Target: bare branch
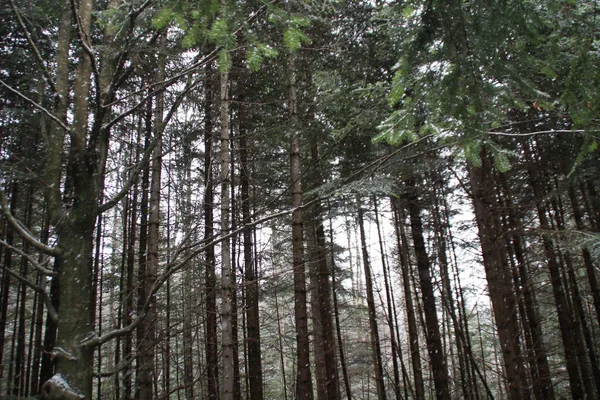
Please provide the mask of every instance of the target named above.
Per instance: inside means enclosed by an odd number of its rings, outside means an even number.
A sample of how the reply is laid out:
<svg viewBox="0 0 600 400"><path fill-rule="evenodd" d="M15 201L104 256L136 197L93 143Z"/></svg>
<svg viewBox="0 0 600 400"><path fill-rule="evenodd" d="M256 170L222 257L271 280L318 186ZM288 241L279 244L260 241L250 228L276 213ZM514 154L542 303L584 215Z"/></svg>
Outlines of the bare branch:
<svg viewBox="0 0 600 400"><path fill-rule="evenodd" d="M62 128L66 132L70 134L71 132L70 128L66 126L63 122L50 111L35 101L31 99L16 89L7 84L4 80L0 79L0 84L16 95L29 103L42 112L48 116Z"/></svg>
<svg viewBox="0 0 600 400"><path fill-rule="evenodd" d="M33 234L19 221L14 216L11 211L5 194L3 190L0 190L0 206L2 212L6 217L11 226L30 244L39 250L51 256L59 256L63 253L58 248L46 245L35 238Z"/></svg>
<svg viewBox="0 0 600 400"><path fill-rule="evenodd" d="M496 132L492 131L488 132L489 135L506 136L523 137L527 136L531 136L543 134L566 133L573 133L578 134L585 133L587 130L560 130L553 129L549 130L530 132L516 133L502 132Z"/></svg>
<svg viewBox="0 0 600 400"><path fill-rule="evenodd" d="M37 270L44 275L49 276L53 276L51 277L57 276L57 272L48 269L44 267L36 260L32 256L17 248L13 246L4 240L0 239L0 245L4 246L12 251L13 251L26 258L32 265Z"/></svg>
<svg viewBox="0 0 600 400"><path fill-rule="evenodd" d="M47 291L41 286L39 286L19 274L11 269L4 266L2 266L3 269L17 279L22 282L41 295L47 308L50 318L56 323L58 323L58 313L54 307L50 298Z"/></svg>

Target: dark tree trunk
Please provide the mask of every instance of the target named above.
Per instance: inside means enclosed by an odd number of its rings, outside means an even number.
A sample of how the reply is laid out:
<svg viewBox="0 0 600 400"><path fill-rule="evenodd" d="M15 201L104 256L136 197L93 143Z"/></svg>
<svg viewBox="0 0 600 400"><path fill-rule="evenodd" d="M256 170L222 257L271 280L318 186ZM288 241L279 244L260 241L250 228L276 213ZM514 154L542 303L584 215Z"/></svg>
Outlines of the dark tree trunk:
<svg viewBox="0 0 600 400"><path fill-rule="evenodd" d="M3 262L2 283L0 318L0 364L2 364L4 353L7 328L6 328L8 320L7 316L10 296L11 282L11 276L8 270L10 270L12 266L13 252L9 249L2 246L0 254L2 257ZM19 195L19 187L18 182L14 181L10 184L10 203L9 205L11 212L15 212ZM13 246L14 244L14 232L11 226L6 226L4 240L8 245ZM2 370L0 376L4 376L4 371ZM6 381L10 386L10 379Z"/></svg>
<svg viewBox="0 0 600 400"><path fill-rule="evenodd" d="M582 250L582 254L589 284L595 309L597 322L600 324L600 289L597 278L595 273L595 269L591 254L588 248L584 247ZM573 216L577 229L584 232L586 228L576 192L572 186L569 190L569 196L573 213Z"/></svg>
<svg viewBox="0 0 600 400"><path fill-rule="evenodd" d="M552 287L563 344L572 399L583 399L586 388L590 388L589 377L585 376L585 371L578 361L578 356L581 352L578 343L579 339L576 329L577 324L573 317L562 276L560 265L557 260L554 245L550 237L544 234L542 240L551 280ZM534 195L540 227L543 231L551 232L551 228L544 200L545 194L533 165L532 153L528 143L524 147L530 184Z"/></svg>
<svg viewBox="0 0 600 400"><path fill-rule="evenodd" d="M503 358L510 400L518 400L529 398L528 387L521 354L520 339L520 331L518 323L516 301L512 284L512 280L506 258L505 249L497 201L495 197L495 182L491 159L484 148L481 154L481 167L468 166L471 183L472 197L478 228L489 291L497 327Z"/></svg>
<svg viewBox="0 0 600 400"><path fill-rule="evenodd" d="M420 213L421 212L417 188L414 180L410 179L405 182L408 190L407 206L409 213L411 224L411 229L419 276L419 280L423 302L423 307L425 316L426 338L427 344L433 375L436 397L439 400L450 400L449 383L448 373L440 335L438 318L432 282L431 269L423 235L423 226Z"/></svg>
<svg viewBox="0 0 600 400"><path fill-rule="evenodd" d="M241 202L243 230L243 246L246 316L248 368L249 400L263 400L263 386L260 331L259 302L259 289L257 271L253 256L252 227L248 225L251 223L250 194L250 188L251 168L249 160L250 141L246 127L245 90L243 78L240 82L239 137L239 151L241 174Z"/></svg>
<svg viewBox="0 0 600 400"><path fill-rule="evenodd" d="M522 322L526 336L527 346L531 354L530 358L532 383L534 395L539 400L550 400L555 398L548 362L539 315L535 305L535 295L526 264L523 240L519 233L523 231L523 226L517 215L517 211L512 200L512 194L505 175L499 175L499 181L505 194L504 199L505 206L508 211L506 230L512 233L508 241L509 250L513 253L517 265L513 274L517 275L515 285L517 295L520 300L519 303Z"/></svg>
<svg viewBox="0 0 600 400"><path fill-rule="evenodd" d="M385 251L379 218L379 214L377 198L375 196L373 199L376 226L378 236L379 248L381 255L386 298L387 314L387 321L390 334L392 357L394 380L394 392L397 400L401 400L400 372L399 369L398 360L400 357L398 351L398 344L396 340L396 331L394 321L394 312L392 304L391 290L390 280L388 276L388 264Z"/></svg>
<svg viewBox="0 0 600 400"><path fill-rule="evenodd" d="M291 128L290 141L290 168L292 195L292 242L294 282L294 315L296 326L297 353L296 360L296 400L313 400L313 393L311 373L307 307L306 270L304 255L303 213L300 207L302 205L301 166L298 112L298 102L296 82L296 69L294 56L290 55L288 60L289 88L289 103Z"/></svg>
<svg viewBox="0 0 600 400"><path fill-rule="evenodd" d="M207 395L209 400L216 400L219 396L218 368L217 323L216 288L215 255L215 246L207 246L205 254L205 280L206 292L205 296L206 308L206 358L208 391ZM213 237L214 233L213 225L214 221L213 213L214 207L214 187L212 169L213 121L212 116L214 83L211 75L213 70L208 64L206 70L206 89L205 99L204 148L204 179L205 183L204 202L204 237L208 239Z"/></svg>
<svg viewBox="0 0 600 400"><path fill-rule="evenodd" d="M413 299L409 269L410 269L408 254L409 249L404 227L404 217L401 216L401 210L397 199L392 199L392 204L394 212L394 225L396 233L397 245L400 258L400 266L402 277L404 294L408 324L409 342L415 387L415 395L417 400L425 400L425 393L419 346L419 340L415 309Z"/></svg>
<svg viewBox="0 0 600 400"><path fill-rule="evenodd" d="M362 206L357 198L358 218L358 223L360 234L360 240L365 279L370 331L371 344L372 350L374 374L377 389L378 399L383 400L387 399L384 382L381 346L379 335L373 288L373 282L371 274L371 270L364 226L364 218Z"/></svg>
<svg viewBox="0 0 600 400"><path fill-rule="evenodd" d="M338 301L337 294L336 267L334 250L333 229L331 217L329 218L329 239L331 248L330 250L332 283L333 307L333 313L334 313L337 342L338 351L340 359L340 368L341 366L344 381L344 385L347 399L352 399L352 394L349 375L346 360L342 337Z"/></svg>

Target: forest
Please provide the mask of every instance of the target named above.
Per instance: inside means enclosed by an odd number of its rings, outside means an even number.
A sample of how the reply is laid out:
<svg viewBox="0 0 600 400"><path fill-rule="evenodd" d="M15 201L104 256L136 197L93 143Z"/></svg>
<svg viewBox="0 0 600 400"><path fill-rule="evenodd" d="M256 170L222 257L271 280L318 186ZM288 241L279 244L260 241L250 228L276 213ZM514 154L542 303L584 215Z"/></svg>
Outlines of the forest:
<svg viewBox="0 0 600 400"><path fill-rule="evenodd" d="M600 156L600 2L592 0L0 0L0 233L0 399L365 400L600 399Z"/></svg>

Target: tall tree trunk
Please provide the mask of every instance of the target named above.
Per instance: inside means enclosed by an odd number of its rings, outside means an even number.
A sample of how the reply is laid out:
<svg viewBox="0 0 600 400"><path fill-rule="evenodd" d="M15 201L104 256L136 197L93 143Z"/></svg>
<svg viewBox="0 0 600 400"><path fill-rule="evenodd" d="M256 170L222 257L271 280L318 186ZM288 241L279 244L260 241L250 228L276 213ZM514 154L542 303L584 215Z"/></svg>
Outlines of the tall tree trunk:
<svg viewBox="0 0 600 400"><path fill-rule="evenodd" d="M57 123L52 123L49 129L49 136L46 144L48 149L47 154L45 177L48 187L44 192L49 219L52 223L61 219L60 211L62 200L59 190L62 172L64 137L65 133ZM57 92L55 108L55 114L62 122L66 121L69 89L69 54L72 25L72 15L69 3L65 2L62 4L56 57L56 85ZM46 319L42 356L40 370L39 391L45 382L51 378L54 373L54 363L50 356L56 340L57 330L57 324L48 311ZM54 309L58 311L59 306L60 290L59 280L57 276L51 279L50 290L50 295ZM60 258L56 258L54 264L54 271L59 272L62 262Z"/></svg>
<svg viewBox="0 0 600 400"><path fill-rule="evenodd" d="M90 399L92 394L93 348L81 344L90 334L93 328L92 275L92 262L94 229L100 189L99 183L104 178L96 174L104 167L90 159L87 146L88 120L89 116L88 103L90 85L91 65L90 55L80 48L74 88L74 107L68 169L71 204L67 214L62 208L62 205L53 200L51 204L51 211L58 238L57 252L61 262L61 268L58 272L58 278L60 282L61 310L56 344L53 350L56 366L55 375L42 386L43 397L65 398L79 394ZM79 29L85 37L81 39L86 42L90 31L92 8L92 0L82 0L76 10ZM48 169L58 170L60 165L52 164Z"/></svg>
<svg viewBox="0 0 600 400"><path fill-rule="evenodd" d="M396 332L393 315L394 311L392 306L391 287L390 280L388 276L388 268L381 229L381 225L379 219L379 214L377 198L373 196L375 219L381 256L383 272L385 292L386 296L387 316L388 327L390 332L394 380L394 389L396 400L401 400L400 372L398 362L399 357L398 350L398 344L396 340Z"/></svg>
<svg viewBox="0 0 600 400"><path fill-rule="evenodd" d="M331 249L330 248L331 270L332 279L331 283L332 287L333 303L333 311L335 319L335 326L336 330L338 351L340 359L340 368L341 366L344 381L344 385L347 399L352 399L352 394L349 375L346 360L343 343L341 329L337 292L336 267L334 249L333 228L332 219L330 215L329 222L329 238Z"/></svg>
<svg viewBox="0 0 600 400"><path fill-rule="evenodd" d="M314 221L309 216L309 228L307 234L307 249L309 261L309 276L310 300L312 324L312 345L314 369L314 377L316 393L316 400L327 400L326 378L323 329L321 319L321 315L319 295L319 280L318 273L319 255L316 240Z"/></svg>
<svg viewBox="0 0 600 400"><path fill-rule="evenodd" d="M561 252L564 266L567 272L567 278L568 284L564 285L569 288L573 304L574 316L583 336L589 360L589 365L595 386L595 392L596 398L600 393L600 371L591 333L587 320L587 315L579 288L578 281L574 268L571 254L568 248ZM557 194L551 200L552 209L553 211L555 228L560 232L565 232L567 228L565 222L565 213L561 195ZM559 190L559 183L555 175L554 180L554 190ZM588 360L584 360L585 364L587 365Z"/></svg>
<svg viewBox="0 0 600 400"><path fill-rule="evenodd" d="M407 206L409 213L411 224L411 229L418 270L425 317L426 337L428 351L432 368L436 397L439 400L449 400L450 398L448 373L440 336L435 299L432 282L431 269L423 235L423 226L420 213L421 213L416 184L412 179L406 180L406 185L409 192L407 200Z"/></svg>
<svg viewBox="0 0 600 400"><path fill-rule="evenodd" d="M324 371L323 371L325 398L329 400L337 400L339 393L339 376L337 370L335 353L336 347L334 332L331 294L330 271L328 252L323 221L323 209L320 201L316 199L311 211L311 229L313 241L315 279L315 292L316 298L313 303L316 307L317 318L320 331ZM323 182L318 147L316 138L311 141L311 157L313 168L312 184L314 188L318 188Z"/></svg>
<svg viewBox="0 0 600 400"><path fill-rule="evenodd" d="M410 268L408 254L408 244L404 228L404 218L401 214L401 210L397 199L391 199L394 212L394 224L400 261L400 266L402 277L404 294L408 324L409 342L415 387L415 395L417 400L425 400L425 393L419 346L419 339L417 327L416 316L409 273Z"/></svg>
<svg viewBox="0 0 600 400"><path fill-rule="evenodd" d="M502 238L501 225L497 201L494 196L494 188L495 184L490 155L482 148L480 168L469 166L473 204L478 227L483 259L489 291L497 327L503 358L510 400L518 400L529 398L529 394L527 390L526 374L523 368L523 362L520 345L520 332L517 316L516 301L512 285L512 281L506 259L504 242Z"/></svg>
<svg viewBox="0 0 600 400"><path fill-rule="evenodd" d="M508 230L513 233L510 239L517 265L520 289L524 306L524 310L522 319L531 337L531 349L535 363L537 373L532 372L532 382L534 394L538 400L550 400L555 398L547 357L547 353L543 339L542 329L538 312L535 307L535 295L529 275L526 264L523 240L517 232L522 232L523 227L516 214L515 206L512 201L512 194L503 173L499 178L503 189L506 194L505 199L506 207L508 211Z"/></svg>
<svg viewBox="0 0 600 400"><path fill-rule="evenodd" d="M310 358L307 305L306 274L305 270L303 228L302 198L300 148L296 77L295 55L289 55L288 61L289 97L289 104L291 128L290 137L290 167L292 198L292 242L294 282L294 314L296 326L297 355L296 360L297 365L296 372L296 400L313 400L313 392L310 365Z"/></svg>
<svg viewBox="0 0 600 400"><path fill-rule="evenodd" d="M13 394L16 396L26 396L26 390L25 384L26 380L25 372L26 360L25 354L26 340L26 325L27 287L24 283L20 283L20 303L18 306L18 316L17 341L15 363L15 374L13 386ZM33 187L29 187L26 194L26 207L24 215L25 226L30 228L32 220L32 205ZM25 257L21 257L21 264L20 273L22 277L27 277L28 273L28 261ZM24 241L23 246L23 251L29 254L29 244Z"/></svg>
<svg viewBox="0 0 600 400"><path fill-rule="evenodd" d="M360 240L365 278L368 311L369 319L370 333L373 361L378 398L380 400L385 400L387 397L384 382L381 346L379 335L374 297L372 277L364 225L364 213L359 199L357 199L358 215L358 223L360 234Z"/></svg>
<svg viewBox="0 0 600 400"><path fill-rule="evenodd" d="M583 399L585 388L591 385L584 383L590 380L581 375L585 372L580 370L583 366L578 363L578 338L575 331L576 326L567 297L567 293L565 288L559 263L557 262L554 244L550 238L545 233L542 238L546 259L550 275L552 287L562 338L571 393L573 399ZM533 167L532 153L529 144L524 144L524 149L530 183L534 195L540 227L543 231L549 232L551 228L544 202L545 193L538 180L539 179Z"/></svg>
<svg viewBox="0 0 600 400"><path fill-rule="evenodd" d="M245 93L244 80L240 79L239 98L240 102L239 111L239 151L241 174L240 178L241 184L241 195L243 247L246 315L248 366L249 400L263 400L263 380L260 331L259 302L259 289L257 271L253 256L252 228L249 224L251 223L250 196L250 183L251 169L248 157L250 147L246 122Z"/></svg>
<svg viewBox="0 0 600 400"><path fill-rule="evenodd" d="M41 361L43 346L42 336L44 323L44 303L38 293L37 300L37 307L34 328L35 331L33 343L33 355L31 375L30 393L33 397L38 394L40 385L39 385ZM49 227L47 217L45 214L41 237L41 242L47 245L49 234ZM47 278L40 273L39 276L40 281L44 280ZM40 255L40 262L42 257Z"/></svg>
<svg viewBox="0 0 600 400"><path fill-rule="evenodd" d="M221 280L222 304L221 320L222 334L223 392L222 400L234 400L234 365L233 318L232 312L233 304L233 293L234 289L233 274L231 263L231 240L227 237L221 243L221 266L222 276ZM229 234L230 230L230 149L229 126L229 78L227 72L220 72L220 94L221 98L220 109L220 140L221 146L220 150L221 208L221 235L225 236Z"/></svg>
<svg viewBox="0 0 600 400"><path fill-rule="evenodd" d="M0 313L0 364L4 358L4 354L8 317L8 308L10 300L11 278L9 271L12 267L13 253L10 249L2 247L3 251L2 253L1 251L3 268L1 301L2 301ZM9 207L12 213L16 211L19 194L19 185L17 181L12 181L10 184L10 202ZM5 237L3 238L8 245L13 246L14 244L14 232L11 226L7 226L5 232ZM7 386L10 386L11 380L7 379ZM3 370L1 375L5 375Z"/></svg>
<svg viewBox="0 0 600 400"><path fill-rule="evenodd" d="M206 308L206 356L208 391L207 395L209 400L215 400L219 397L218 368L217 323L216 286L215 259L215 247L211 245L206 248L205 257L205 282L206 292L205 296ZM204 201L204 237L208 239L212 238L214 234L213 226L214 220L213 214L214 206L214 192L212 168L213 123L212 116L214 83L211 76L212 69L209 63L206 69L206 85L207 89L205 95L204 152L204 180L205 184Z"/></svg>
<svg viewBox="0 0 600 400"><path fill-rule="evenodd" d="M149 196L150 178L150 167L145 167L142 173L141 182L140 218L139 247L137 279L137 310L138 314L142 313L147 295L146 286L144 282L146 274L148 254L147 255L148 243ZM148 148L152 133L152 102L148 102L145 112L145 151ZM136 332L137 342L142 343L144 334L144 329L140 324ZM142 363L138 360L141 354L139 350L136 354L136 377L140 376L139 370ZM137 381L136 385L134 397L139 400L139 389Z"/></svg>
<svg viewBox="0 0 600 400"><path fill-rule="evenodd" d="M590 251L587 247L582 247L582 254L590 288L595 309L597 322L600 323L600 289L596 275ZM570 186L569 191L569 197L573 213L573 217L578 230L582 231L586 230L581 209L580 208L579 201L574 188Z"/></svg>
<svg viewBox="0 0 600 400"><path fill-rule="evenodd" d="M137 385L138 392L136 396L139 400L152 400L156 394L153 389L155 362L154 363L155 354L154 350L157 339L157 314L156 295L151 293L157 280L159 259L161 174L162 170L162 140L158 140L152 156L148 220L147 255L143 279L140 284L144 286L144 296L139 300L149 301L144 319L140 324L138 330L138 348L139 346ZM166 33L161 33L157 66L156 82L161 82L165 79L166 41ZM159 95L156 101L154 113L154 124L153 128L155 135L159 135L163 119L163 96Z"/></svg>
<svg viewBox="0 0 600 400"><path fill-rule="evenodd" d="M192 266L186 267L183 273L184 280L181 284L181 293L183 312L182 316L183 320L182 343L183 353L183 377L185 400L194 400L195 396L194 373L194 347L193 338L195 330L193 320L197 312L194 308L194 276ZM185 148L184 153L186 168L182 175L185 177L184 195L183 193L185 206L182 212L189 217L184 217L183 225L187 229L191 229L192 223L192 185L191 162L192 164L191 149Z"/></svg>
<svg viewBox="0 0 600 400"><path fill-rule="evenodd" d="M447 251L448 236L445 221L442 217L442 203L444 180L439 172L434 170L431 175L433 190L433 209L432 213L434 234L441 279L441 289L442 304L448 305L444 308L450 318L448 322L450 335L459 338L460 324L457 315L457 302L454 297L450 275L450 268ZM470 375L471 370L468 366L463 340L455 340L458 360L458 373L460 374L461 388L465 399L469 400L472 396L470 385L473 379ZM457 367L453 366L454 374Z"/></svg>

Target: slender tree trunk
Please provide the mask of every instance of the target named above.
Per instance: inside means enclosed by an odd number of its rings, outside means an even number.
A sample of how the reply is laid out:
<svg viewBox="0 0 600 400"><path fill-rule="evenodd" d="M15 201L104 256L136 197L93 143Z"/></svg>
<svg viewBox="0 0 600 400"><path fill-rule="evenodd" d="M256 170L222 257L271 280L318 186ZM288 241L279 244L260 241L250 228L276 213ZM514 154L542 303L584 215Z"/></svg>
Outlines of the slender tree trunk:
<svg viewBox="0 0 600 400"><path fill-rule="evenodd" d="M130 207L129 216L129 228L127 238L127 248L126 275L124 292L125 302L123 306L125 311L125 316L124 325L129 326L132 322L132 317L135 311L134 299L135 299L134 277L135 277L136 244L138 237L137 232L138 228L139 184L136 182L129 200ZM133 369L131 367L131 362L133 359L133 335L130 331L123 339L123 356L126 366L123 370L123 390L122 394L125 400L128 400L132 398ZM141 117L138 128L136 143L142 142L143 128L143 119ZM144 149L139 146L135 150L136 153L135 158L136 164L139 160L140 154Z"/></svg>
<svg viewBox="0 0 600 400"><path fill-rule="evenodd" d="M245 90L243 78L240 82L239 136L240 144L239 150L241 174L241 200L243 231L244 272L245 290L248 366L249 400L263 400L263 381L260 332L259 301L259 288L256 267L253 256L252 227L248 226L251 222L250 203L250 167L248 156L250 145L246 127Z"/></svg>
<svg viewBox="0 0 600 400"><path fill-rule="evenodd" d="M2 258L3 267L2 288L2 301L0 313L0 364L4 357L4 353L6 337L8 317L8 308L10 300L11 278L10 273L7 271L12 269L13 253L10 249L3 247ZM10 185L10 202L9 207L12 213L15 213L19 196L19 185L17 181L12 181ZM14 246L14 233L13 228L7 225L4 239L9 246ZM6 379L7 385L9 387L12 379ZM8 387L7 388L7 392L9 392Z"/></svg>
<svg viewBox="0 0 600 400"><path fill-rule="evenodd" d="M234 400L234 365L233 318L232 314L234 285L231 261L231 243L230 238L225 238L221 243L221 266L222 276L221 280L222 292L222 308L221 317L222 339L223 385L223 400ZM227 72L221 72L220 79L220 94L221 98L220 111L220 139L221 147L220 151L221 207L221 234L224 236L229 234L230 230L230 164L229 112L229 80Z"/></svg>
<svg viewBox="0 0 600 400"><path fill-rule="evenodd" d="M535 307L535 295L526 265L525 254L523 246L523 239L519 236L518 232L522 232L522 224L518 219L516 213L515 206L512 201L512 194L504 175L500 175L500 179L503 189L506 194L505 199L506 207L508 211L508 230L513 233L510 240L517 264L519 282L522 299L524 306L524 310L522 319L531 337L531 349L537 370L535 374L532 370L532 382L534 394L538 400L544 399L550 400L555 398L548 362L539 315Z"/></svg>
<svg viewBox="0 0 600 400"><path fill-rule="evenodd" d="M591 254L588 248L584 247L582 250L582 254L589 284L595 309L597 322L600 323L600 289L597 278L596 276ZM579 201L573 186L569 190L569 197L573 213L573 217L578 230L582 231L586 230L581 209L580 208Z"/></svg>
<svg viewBox="0 0 600 400"><path fill-rule="evenodd" d="M482 250L485 270L502 352L510 400L518 400L529 398L525 371L523 369L523 362L520 345L520 331L516 313L517 307L508 266L506 262L505 248L500 229L501 225L497 202L494 196L494 177L490 157L483 148L481 155L482 164L478 169L470 165L469 170L474 207Z"/></svg>
<svg viewBox="0 0 600 400"><path fill-rule="evenodd" d="M148 243L149 196L150 178L150 167L145 167L142 173L141 181L140 220L139 245L137 280L137 313L142 313L147 294L146 287L144 280L146 274L148 253L147 255ZM144 150L148 149L152 133L152 102L148 102L145 112L145 145ZM138 380L140 375L140 367L143 363L139 360L141 353L138 349L136 355L136 384L134 396L136 400L140 398L140 393ZM144 332L144 328L141 324L136 331L137 343L143 342Z"/></svg>
<svg viewBox="0 0 600 400"><path fill-rule="evenodd" d="M330 250L332 283L331 281L333 300L333 311L335 319L335 326L336 330L338 351L340 359L340 364L342 371L347 399L352 399L352 394L349 375L346 360L343 343L341 329L339 310L337 293L336 268L334 249L334 244L332 220L330 216L329 221L329 239L331 248Z"/></svg>
<svg viewBox="0 0 600 400"><path fill-rule="evenodd" d="M300 148L296 77L296 69L294 56L290 55L288 61L289 87L289 105L292 130L290 134L290 166L292 197L292 242L295 304L294 311L296 327L297 352L296 387L296 400L313 400L312 382L310 366L310 358L307 305L306 274L305 270L303 228L302 197Z"/></svg>
<svg viewBox="0 0 600 400"><path fill-rule="evenodd" d="M373 199L375 218L382 262L384 283L386 297L387 317L388 326L390 333L394 380L394 389L396 400L401 400L400 372L398 362L399 357L398 350L398 344L396 340L396 335L393 315L394 311L392 305L391 290L390 280L388 276L388 272L387 263L379 218L378 202L375 196Z"/></svg>
<svg viewBox="0 0 600 400"><path fill-rule="evenodd" d="M277 323L278 342L279 348L279 362L281 370L282 382L282 388L284 396L283 395L284 400L288 400L287 389L286 374L285 361L283 351L283 334L281 324L281 318L279 310L278 297L277 289L275 287L274 299L275 297L275 307Z"/></svg>
<svg viewBox="0 0 600 400"><path fill-rule="evenodd" d="M407 205L410 217L412 235L419 274L419 280L423 302L425 318L426 336L427 346L432 368L436 396L437 400L450 399L449 384L449 378L440 336L439 327L431 274L431 268L425 245L423 234L423 226L420 214L421 213L416 184L413 180L407 180L406 184L409 192L407 201Z"/></svg>
<svg viewBox="0 0 600 400"><path fill-rule="evenodd" d="M195 291L194 288L194 277L191 264L183 271L184 280L181 285L181 294L183 310L182 320L183 319L182 343L183 351L183 378L185 397L186 400L194 400L195 389L194 382L194 349L193 336L194 334L193 319L197 310L194 310L193 300ZM190 216L184 218L184 225L187 229L191 229L192 223L192 190L191 163L192 161L190 148L186 148L184 157L186 157L186 171L182 173L185 178L184 201L185 207L183 213Z"/></svg>
<svg viewBox="0 0 600 400"><path fill-rule="evenodd" d="M339 378L335 354L336 347L334 333L331 293L330 274L330 266L328 262L328 247L326 241L323 220L323 209L320 201L316 200L312 208L311 228L313 240L315 280L315 299L314 304L316 309L320 331L320 337L322 348L325 398L329 400L337 400L339 396ZM312 179L314 188L318 188L323 182L317 141L314 138L311 142L311 156L313 167L313 174Z"/></svg>
<svg viewBox="0 0 600 400"><path fill-rule="evenodd" d="M151 294L158 275L160 228L160 201L162 161L162 140L159 140L152 156L149 207L148 217L147 256L143 279L140 283L144 286L144 295L140 300L149 302L144 320L140 324L138 330L138 348L139 346L137 385L138 392L136 396L139 400L151 400L158 394L154 392L154 384L155 354L154 350L157 339L157 307L155 295ZM163 82L165 75L165 64L166 34L162 33L160 40L157 73L155 78L157 82ZM163 118L163 95L157 97L154 113L154 132L159 135ZM149 300L147 296L153 296Z"/></svg>
<svg viewBox="0 0 600 400"><path fill-rule="evenodd" d="M310 299L312 323L312 345L314 368L314 378L316 390L316 400L327 400L326 378L323 329L321 318L320 302L319 297L319 280L318 273L319 253L317 247L314 223L310 217L309 219L311 223L307 233L307 248L309 256L309 270L310 278L309 285L311 294Z"/></svg>
<svg viewBox="0 0 600 400"><path fill-rule="evenodd" d="M39 381L40 375L41 359L43 348L42 336L44 323L44 303L38 294L36 305L37 309L35 315L36 315L33 329L34 329L33 351L30 389L30 393L33 397L39 393ZM42 243L47 244L49 235L49 227L46 215L45 215L41 237ZM40 273L38 276L40 281L44 280L47 278ZM41 255L39 261L41 261Z"/></svg>
<svg viewBox="0 0 600 400"><path fill-rule="evenodd" d="M593 380L595 384L595 396L600 395L600 370L590 329L587 321L587 317L586 313L574 268L571 254L569 250L565 248L561 258L566 269L568 284L565 286L570 288L571 296L573 304L574 317L577 322L584 340L589 360L584 361L585 365L589 362L589 366ZM565 213L561 196L558 193L551 201L556 229L560 232L565 232L567 228L565 222ZM559 183L555 175L554 180L554 189L559 190ZM588 394L588 397L592 398L592 394ZM593 392L591 387L588 392Z"/></svg>
<svg viewBox="0 0 600 400"><path fill-rule="evenodd" d="M554 246L551 240L547 235L543 235L542 240L550 276L564 349L566 362L567 371L569 378L570 388L573 399L583 399L584 395L585 385L583 385L582 376L580 372L582 365L578 365L577 335L575 333L575 327L576 323L573 318L564 285L559 263L557 261ZM551 227L546 213L547 213L544 203L544 192L533 169L532 162L532 156L529 144L525 144L524 148L526 160L528 161L528 171L530 184L533 190L540 226L543 231L550 231Z"/></svg>
<svg viewBox="0 0 600 400"><path fill-rule="evenodd" d="M363 210L359 199L357 199L358 215L358 222L360 234L360 239L365 279L370 330L371 343L373 359L373 365L378 397L379 400L385 400L387 397L384 382L381 348L374 297L372 277L368 251L366 241Z"/></svg>
<svg viewBox="0 0 600 400"><path fill-rule="evenodd" d="M408 324L409 342L415 387L415 395L417 400L425 400L425 394L419 345L419 339L417 327L415 308L413 302L413 298L409 271L408 246L406 235L404 231L404 218L400 216L401 210L396 199L392 199L392 204L394 211L394 225L396 234L398 250L400 257L400 266L402 277Z"/></svg>
<svg viewBox="0 0 600 400"><path fill-rule="evenodd" d="M206 356L208 391L207 395L209 400L216 400L219 396L218 369L217 324L215 254L214 246L208 246L205 253L205 280L206 292L205 296L206 308ZM204 146L204 175L205 181L204 204L204 237L208 239L213 237L214 233L213 227L214 193L212 165L213 122L212 118L213 90L212 69L209 63L206 70L206 87L205 101Z"/></svg>

